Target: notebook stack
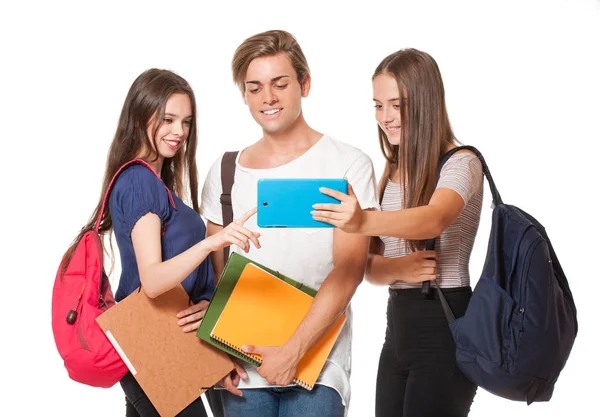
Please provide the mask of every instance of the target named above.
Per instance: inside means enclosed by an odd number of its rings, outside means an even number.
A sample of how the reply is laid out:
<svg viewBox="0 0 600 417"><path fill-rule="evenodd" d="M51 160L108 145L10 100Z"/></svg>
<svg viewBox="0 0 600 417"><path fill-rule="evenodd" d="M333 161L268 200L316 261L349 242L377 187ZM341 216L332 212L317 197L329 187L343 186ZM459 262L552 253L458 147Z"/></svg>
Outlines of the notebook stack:
<svg viewBox="0 0 600 417"><path fill-rule="evenodd" d="M291 337L306 315L316 294L314 290L236 253L232 253L221 276L214 294L197 333L199 338L240 359L255 366L260 366L262 359L259 355L247 354L240 349L244 345L267 346L282 346ZM346 317L342 314L325 334L305 355L299 363L294 383L308 390L312 390L342 328Z"/></svg>

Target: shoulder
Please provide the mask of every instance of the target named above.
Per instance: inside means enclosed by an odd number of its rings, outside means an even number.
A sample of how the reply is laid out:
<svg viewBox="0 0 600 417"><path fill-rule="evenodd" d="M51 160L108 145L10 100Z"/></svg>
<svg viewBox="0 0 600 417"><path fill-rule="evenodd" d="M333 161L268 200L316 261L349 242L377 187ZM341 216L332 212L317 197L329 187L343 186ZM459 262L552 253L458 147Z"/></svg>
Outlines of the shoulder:
<svg viewBox="0 0 600 417"><path fill-rule="evenodd" d="M212 180L217 179L220 181L221 169L223 159L225 155L225 153L223 153L217 157L213 162L210 167L207 178Z"/></svg>
<svg viewBox="0 0 600 417"><path fill-rule="evenodd" d="M378 209L379 207L376 191L376 183L374 173L374 169L372 161L368 155L360 149L342 141L329 137L329 144L330 148L327 152L331 155L328 159L329 163L336 163L339 171L348 181L352 186L361 206L363 209L372 208Z"/></svg>
<svg viewBox="0 0 600 417"><path fill-rule="evenodd" d="M122 171L115 183L109 199L109 206L116 233L125 233L130 234L139 218L149 212L158 215L162 222L166 221L169 217L172 209L168 192L164 184L153 171L141 165L133 165Z"/></svg>
<svg viewBox="0 0 600 417"><path fill-rule="evenodd" d="M148 206L156 206L161 208L161 211L167 210L169 203L169 194L164 184L156 174L147 167L140 165L134 165L127 168L120 173L114 184L110 197L110 201L126 208L134 208Z"/></svg>
<svg viewBox="0 0 600 417"><path fill-rule="evenodd" d="M114 184L114 190L128 188L132 186L144 186L153 187L158 185L162 187L163 186L161 181L154 172L150 171L148 168L141 165L132 165L121 172Z"/></svg>
<svg viewBox="0 0 600 417"><path fill-rule="evenodd" d="M222 163L225 153L216 158L213 162L205 179L202 191L202 197L201 206L205 206L210 203L216 203L218 199L216 196L220 195L222 191L221 171ZM233 161L234 165L235 161Z"/></svg>
<svg viewBox="0 0 600 417"><path fill-rule="evenodd" d="M453 171L459 171L468 172L474 175L483 175L483 167L479 157L469 150L460 150L451 156L445 164L441 173L442 175Z"/></svg>
<svg viewBox="0 0 600 417"><path fill-rule="evenodd" d="M355 163L372 163L371 159L365 152L358 148L345 142L327 135L322 140L326 140L325 147L330 153L340 160L350 164L351 165Z"/></svg>
<svg viewBox="0 0 600 417"><path fill-rule="evenodd" d="M456 152L448 159L448 162L457 163L472 163L477 164L481 166L481 162L476 154L467 149L463 149Z"/></svg>
<svg viewBox="0 0 600 417"><path fill-rule="evenodd" d="M478 156L467 150L461 150L452 155L444 165L441 170L439 180L436 188L448 188L453 190L460 194L466 205L475 193L482 192L483 176L483 168Z"/></svg>

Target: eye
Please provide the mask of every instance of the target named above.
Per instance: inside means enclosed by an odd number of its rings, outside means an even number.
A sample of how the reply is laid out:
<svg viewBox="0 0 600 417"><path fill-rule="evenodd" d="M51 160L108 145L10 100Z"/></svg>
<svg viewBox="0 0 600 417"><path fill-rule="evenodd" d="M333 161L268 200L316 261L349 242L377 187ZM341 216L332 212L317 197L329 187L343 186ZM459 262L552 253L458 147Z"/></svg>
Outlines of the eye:
<svg viewBox="0 0 600 417"><path fill-rule="evenodd" d="M166 123L171 123L174 121L170 118L165 118L164 121Z"/></svg>
<svg viewBox="0 0 600 417"><path fill-rule="evenodd" d="M401 106L399 104L395 104L393 105L394 109L399 110L400 110Z"/></svg>
<svg viewBox="0 0 600 417"><path fill-rule="evenodd" d="M254 94L258 93L260 89L258 88L254 88L256 89L249 89L248 91L253 94Z"/></svg>
<svg viewBox="0 0 600 417"><path fill-rule="evenodd" d="M375 103L374 108L378 110L382 109L382 105L380 104L376 104Z"/></svg>
<svg viewBox="0 0 600 417"><path fill-rule="evenodd" d="M186 120L184 123L188 126L191 126L192 125L192 121L190 120Z"/></svg>
<svg viewBox="0 0 600 417"><path fill-rule="evenodd" d="M285 84L281 85L277 85L275 86L277 89L282 90L286 88L287 88L288 84Z"/></svg>

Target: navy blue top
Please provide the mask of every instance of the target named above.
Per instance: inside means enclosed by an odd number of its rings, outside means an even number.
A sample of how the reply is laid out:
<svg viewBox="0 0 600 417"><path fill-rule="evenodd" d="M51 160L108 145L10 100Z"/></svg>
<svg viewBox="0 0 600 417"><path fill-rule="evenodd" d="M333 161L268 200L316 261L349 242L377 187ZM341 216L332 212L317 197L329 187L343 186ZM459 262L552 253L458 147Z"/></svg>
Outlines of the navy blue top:
<svg viewBox="0 0 600 417"><path fill-rule="evenodd" d="M140 286L139 272L131 238L131 232L137 221L150 211L160 217L161 225L167 228L161 240L163 262L183 252L202 240L206 233L206 226L198 213L188 206L172 192L177 211L170 203L167 191L162 182L146 166L134 165L125 169L116 180L109 199L109 207L121 259L122 271L118 288L115 297L116 301L122 300ZM214 290L213 271L209 256L181 283L194 302L210 299Z"/></svg>

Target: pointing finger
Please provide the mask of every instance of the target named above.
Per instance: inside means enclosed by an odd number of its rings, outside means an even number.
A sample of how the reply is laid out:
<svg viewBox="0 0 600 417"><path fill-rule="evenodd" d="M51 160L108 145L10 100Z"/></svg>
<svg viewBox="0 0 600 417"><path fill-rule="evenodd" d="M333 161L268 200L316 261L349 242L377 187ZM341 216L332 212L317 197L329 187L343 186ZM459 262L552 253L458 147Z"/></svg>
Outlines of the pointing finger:
<svg viewBox="0 0 600 417"><path fill-rule="evenodd" d="M257 213L257 208L255 207L247 212L235 221L234 223L241 225L242 225L248 220L255 214Z"/></svg>

